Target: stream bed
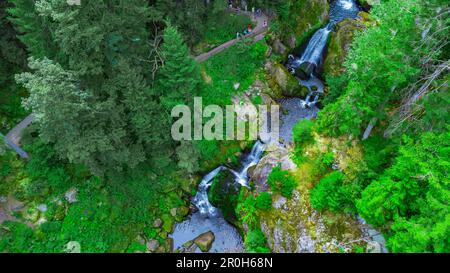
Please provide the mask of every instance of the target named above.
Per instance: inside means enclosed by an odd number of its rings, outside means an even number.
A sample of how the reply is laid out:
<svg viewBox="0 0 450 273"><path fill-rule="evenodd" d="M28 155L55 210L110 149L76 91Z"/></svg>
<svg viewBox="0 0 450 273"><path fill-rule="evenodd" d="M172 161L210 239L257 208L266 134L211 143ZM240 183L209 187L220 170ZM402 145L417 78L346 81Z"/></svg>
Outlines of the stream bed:
<svg viewBox="0 0 450 273"><path fill-rule="evenodd" d="M214 240L209 251L222 253L239 252L245 252L242 238L237 229L225 220L219 209L212 206L208 199L208 191L215 177L220 172L229 170L236 178L228 183L235 183L248 188L248 178L247 170L258 163L265 149L265 144L258 140L248 155L242 160L240 170L236 171L223 166L219 166L204 176L198 187L198 191L196 195L191 201L199 210L188 216L186 220L175 225L174 231L170 236L173 240L175 250L183 248L183 244L193 240L203 233L210 231L214 232ZM307 98L286 98L278 101L281 108L280 136L285 144L292 142L292 129L299 120L315 118L319 110L316 105L319 95L323 93L323 84L314 72L323 62L322 58L326 49L326 44L335 24L346 18L355 18L359 12L359 8L354 0L336 0L330 4L330 23L316 32L308 43L304 53L300 56L290 56L288 63L288 68L294 75L300 67L307 77L299 80L299 84L306 86L310 90ZM195 252L200 252L199 248L195 248Z"/></svg>

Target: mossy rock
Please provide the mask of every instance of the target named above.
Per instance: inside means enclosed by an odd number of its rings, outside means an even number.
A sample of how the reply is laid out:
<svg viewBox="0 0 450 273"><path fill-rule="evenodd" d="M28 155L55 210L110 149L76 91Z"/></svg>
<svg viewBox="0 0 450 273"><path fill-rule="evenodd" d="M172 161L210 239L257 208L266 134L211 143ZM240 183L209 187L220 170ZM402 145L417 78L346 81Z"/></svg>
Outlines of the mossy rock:
<svg viewBox="0 0 450 273"><path fill-rule="evenodd" d="M169 214L163 214L161 218L163 222L162 227L162 229L168 233L171 233L173 229L175 223L175 219Z"/></svg>
<svg viewBox="0 0 450 273"><path fill-rule="evenodd" d="M292 97L304 97L307 95L308 91L306 87L300 85L298 80L280 63L267 63L266 68L269 73L273 83L279 87L283 96Z"/></svg>
<svg viewBox="0 0 450 273"><path fill-rule="evenodd" d="M326 57L324 64L324 71L326 75L331 76L338 76L342 74L345 70L343 64L351 45L354 36L357 31L361 31L366 27L361 20L347 19L337 24L336 29L332 34L330 42L328 46Z"/></svg>
<svg viewBox="0 0 450 273"><path fill-rule="evenodd" d="M223 171L216 176L210 188L208 193L208 197L212 205L220 209L225 219L230 222L234 224L238 223L234 208L237 204L237 198L239 191L240 186L239 186L234 182L235 178L231 173L227 171Z"/></svg>
<svg viewBox="0 0 450 273"><path fill-rule="evenodd" d="M276 31L281 41L291 49L292 49L302 44L309 35L313 33L318 28L326 23L328 19L329 7L328 0L310 0L306 1L291 1L287 18L282 18L278 23L279 27Z"/></svg>
<svg viewBox="0 0 450 273"><path fill-rule="evenodd" d="M211 247L213 242L214 242L215 238L214 234L210 231L209 231L200 235L196 238L194 239L194 243L199 247L202 252L207 252L209 251Z"/></svg>

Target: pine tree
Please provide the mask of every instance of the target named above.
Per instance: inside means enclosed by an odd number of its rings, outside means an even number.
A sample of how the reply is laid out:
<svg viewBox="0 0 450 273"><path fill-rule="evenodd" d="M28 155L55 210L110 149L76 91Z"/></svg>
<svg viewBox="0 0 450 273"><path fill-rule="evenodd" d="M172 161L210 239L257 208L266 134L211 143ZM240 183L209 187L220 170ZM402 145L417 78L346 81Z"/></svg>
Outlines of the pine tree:
<svg viewBox="0 0 450 273"><path fill-rule="evenodd" d="M172 107L178 104L185 104L191 102L193 97L197 94L199 86L200 78L199 72L196 63L193 58L189 55L189 51L181 36L175 28L169 24L165 29L163 37L164 42L161 49L161 54L164 60L164 64L158 73L159 83L158 87L162 98L161 99L162 103L168 112Z"/></svg>
<svg viewBox="0 0 450 273"><path fill-rule="evenodd" d="M32 56L39 58L46 56L51 58L56 50L52 39L49 27L50 22L48 18L39 15L35 7L35 1L31 0L8 0L14 5L7 10L10 15L9 19L14 25L20 34L19 38L27 47Z"/></svg>

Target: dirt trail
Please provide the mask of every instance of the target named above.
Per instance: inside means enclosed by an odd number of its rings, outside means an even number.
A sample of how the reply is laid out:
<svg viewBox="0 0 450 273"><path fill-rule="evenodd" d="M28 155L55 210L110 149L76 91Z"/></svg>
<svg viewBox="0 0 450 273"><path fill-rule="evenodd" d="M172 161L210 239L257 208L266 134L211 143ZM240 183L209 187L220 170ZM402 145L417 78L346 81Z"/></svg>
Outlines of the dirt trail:
<svg viewBox="0 0 450 273"><path fill-rule="evenodd" d="M267 30L268 26L264 26L264 22L268 22L268 17L264 14L257 16L250 12L241 11L240 13L244 14L252 18L252 20L256 22L256 26L254 30L250 34L245 36L245 38L253 38L255 42L260 40L264 38L263 33ZM240 39L234 39L226 42L208 52L198 55L195 59L199 62L204 62L209 58L236 44ZM236 10L233 12L237 12Z"/></svg>

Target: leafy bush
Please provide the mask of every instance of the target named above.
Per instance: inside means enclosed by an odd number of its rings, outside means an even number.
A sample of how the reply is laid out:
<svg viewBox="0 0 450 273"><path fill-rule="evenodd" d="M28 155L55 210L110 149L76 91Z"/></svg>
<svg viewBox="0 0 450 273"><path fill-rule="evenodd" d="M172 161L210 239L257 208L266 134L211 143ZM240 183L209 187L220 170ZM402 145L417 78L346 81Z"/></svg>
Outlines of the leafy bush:
<svg viewBox="0 0 450 273"><path fill-rule="evenodd" d="M348 210L349 206L351 207L352 202L351 197L351 188L343 185L344 177L343 172L335 171L323 177L320 181L310 192L311 202L312 205L315 209L320 210L328 209L335 212Z"/></svg>
<svg viewBox="0 0 450 273"><path fill-rule="evenodd" d="M265 236L261 230L262 229L256 228L258 229L253 229L248 232L246 236L244 244L247 251L253 253L269 253L270 251L266 244L266 240Z"/></svg>
<svg viewBox="0 0 450 273"><path fill-rule="evenodd" d="M258 209L265 210L269 210L272 206L272 197L270 193L266 192L262 192L257 196L256 201L256 206Z"/></svg>
<svg viewBox="0 0 450 273"><path fill-rule="evenodd" d="M297 184L297 181L290 175L288 171L283 171L280 166L276 166L275 169L274 167L268 177L268 183L271 187L272 191L281 193L282 196L289 198L292 196L292 191L296 188Z"/></svg>
<svg viewBox="0 0 450 273"><path fill-rule="evenodd" d="M305 159L303 155L303 150L305 146L314 142L314 138L312 132L313 132L314 122L309 119L303 119L296 124L293 129L293 139L295 144L295 148L293 154L293 159L297 164L301 164Z"/></svg>
<svg viewBox="0 0 450 273"><path fill-rule="evenodd" d="M259 220L256 213L256 200L253 196L249 196L242 202L238 202L236 209L237 214L240 215L240 220L241 218L242 222L247 224L251 227L256 227Z"/></svg>

